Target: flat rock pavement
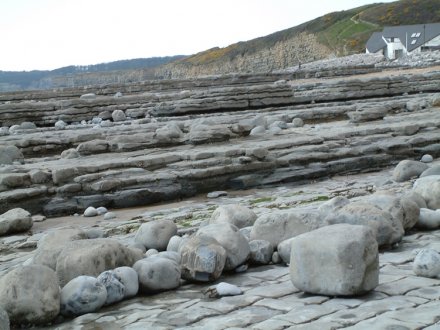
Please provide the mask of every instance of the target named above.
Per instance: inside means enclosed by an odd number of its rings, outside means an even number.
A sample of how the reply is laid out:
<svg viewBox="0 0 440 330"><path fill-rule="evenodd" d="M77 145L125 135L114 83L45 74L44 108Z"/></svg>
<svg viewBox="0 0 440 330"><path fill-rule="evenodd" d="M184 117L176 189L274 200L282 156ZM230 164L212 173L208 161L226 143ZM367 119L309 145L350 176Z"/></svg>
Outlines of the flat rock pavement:
<svg viewBox="0 0 440 330"><path fill-rule="evenodd" d="M249 268L246 272L225 274L216 282L208 284L184 284L177 289L153 295L142 295L102 309L97 313L86 314L74 319L68 319L44 329L246 329L380 329L439 329L440 301L440 280L415 276L411 267L417 251L423 248L439 249L440 230L432 231L410 231L397 246L390 250L379 252L380 272L379 285L367 295L355 297L334 297L306 294L295 288L290 280L289 269L286 265L272 265ZM125 229L143 217L175 219L180 231L191 230L218 205L239 202L250 207L258 214L270 209L294 207L316 208L324 196L342 195L351 196L369 194L371 190L382 189L398 192L409 188L412 182L398 183L386 180L390 173L390 168L380 172L337 177L304 185L295 185L232 193L228 196L212 200L200 196L196 199L142 210L136 209L137 213L144 212L137 219L115 223L99 223L100 227L109 234L123 240L131 240L133 235ZM237 286L243 291L242 295L209 299L203 292L211 286L220 282L226 282ZM15 263L23 261L30 256L29 252L15 254ZM123 218L124 210L119 210L118 217ZM9 268L13 266L12 262L5 261Z"/></svg>
<svg viewBox="0 0 440 330"><path fill-rule="evenodd" d="M420 232L407 235L396 249L380 254L380 284L374 291L364 296L351 298L330 297L305 294L296 289L290 281L288 266L273 265L251 268L245 273L222 276L220 280L239 286L244 291L242 295L216 299L206 298L202 292L210 286L190 284L181 286L178 290L150 296L141 296L101 310L99 313L87 314L67 322L45 329L211 329L341 329L419 329L431 326L431 329L438 329L440 302L440 280L414 276L412 269L412 260L414 256L414 250L424 247L434 247L440 238L440 231Z"/></svg>

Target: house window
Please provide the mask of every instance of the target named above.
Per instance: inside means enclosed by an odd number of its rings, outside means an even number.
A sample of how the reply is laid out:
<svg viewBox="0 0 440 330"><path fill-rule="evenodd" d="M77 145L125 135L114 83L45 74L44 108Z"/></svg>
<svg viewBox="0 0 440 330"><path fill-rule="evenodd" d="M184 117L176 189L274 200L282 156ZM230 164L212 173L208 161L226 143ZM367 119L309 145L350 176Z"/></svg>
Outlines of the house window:
<svg viewBox="0 0 440 330"><path fill-rule="evenodd" d="M394 42L394 37L391 37L390 40L390 42Z"/></svg>
<svg viewBox="0 0 440 330"><path fill-rule="evenodd" d="M420 32L416 34L417 39L419 36L420 38L421 33Z"/></svg>
<svg viewBox="0 0 440 330"><path fill-rule="evenodd" d="M412 46L413 45L418 41L415 39L411 41Z"/></svg>

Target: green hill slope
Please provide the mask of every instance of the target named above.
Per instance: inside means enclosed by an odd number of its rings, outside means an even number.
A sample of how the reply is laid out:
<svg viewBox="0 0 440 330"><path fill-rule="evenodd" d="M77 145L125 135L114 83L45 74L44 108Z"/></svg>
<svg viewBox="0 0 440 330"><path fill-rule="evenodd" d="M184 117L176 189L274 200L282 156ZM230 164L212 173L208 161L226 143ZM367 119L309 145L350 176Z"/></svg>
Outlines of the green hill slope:
<svg viewBox="0 0 440 330"><path fill-rule="evenodd" d="M364 51L366 43L372 32L381 30L384 26L440 22L440 0L401 0L390 3L378 3L360 7L345 11L331 13L302 24L298 26L245 42L240 42L224 48L215 48L178 60L175 64L188 66L213 64L217 62L231 61L238 57L249 55L273 47L278 43L294 38L302 33L312 34L317 37L318 42L329 49L336 55L341 56Z"/></svg>

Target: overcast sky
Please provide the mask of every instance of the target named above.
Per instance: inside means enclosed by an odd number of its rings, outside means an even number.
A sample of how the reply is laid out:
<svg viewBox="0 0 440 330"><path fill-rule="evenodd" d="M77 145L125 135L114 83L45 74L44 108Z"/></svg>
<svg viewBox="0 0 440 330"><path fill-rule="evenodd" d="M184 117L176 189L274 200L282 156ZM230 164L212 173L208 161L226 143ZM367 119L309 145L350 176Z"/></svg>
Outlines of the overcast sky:
<svg viewBox="0 0 440 330"><path fill-rule="evenodd" d="M208 0L0 0L0 70L12 70L16 71L37 69L41 70L58 68L69 65L87 65L126 59L176 55L181 54L188 55L214 47L224 47L235 42L248 40L291 27L333 11L343 10L379 1L369 0L220 0L213 1Z"/></svg>

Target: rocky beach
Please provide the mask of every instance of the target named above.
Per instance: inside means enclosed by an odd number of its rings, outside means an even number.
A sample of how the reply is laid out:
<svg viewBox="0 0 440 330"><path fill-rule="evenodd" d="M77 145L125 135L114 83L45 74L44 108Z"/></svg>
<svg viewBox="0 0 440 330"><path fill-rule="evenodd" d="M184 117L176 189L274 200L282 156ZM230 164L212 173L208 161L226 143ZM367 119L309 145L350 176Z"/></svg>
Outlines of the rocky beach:
<svg viewBox="0 0 440 330"><path fill-rule="evenodd" d="M312 63L269 73L219 75L192 79L175 79L41 91L0 93L0 224L0 328L33 327L45 329L335 329L438 329L440 288L440 247L437 242L440 232L440 57L437 51L411 61L388 63L379 55L357 55Z"/></svg>

